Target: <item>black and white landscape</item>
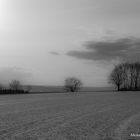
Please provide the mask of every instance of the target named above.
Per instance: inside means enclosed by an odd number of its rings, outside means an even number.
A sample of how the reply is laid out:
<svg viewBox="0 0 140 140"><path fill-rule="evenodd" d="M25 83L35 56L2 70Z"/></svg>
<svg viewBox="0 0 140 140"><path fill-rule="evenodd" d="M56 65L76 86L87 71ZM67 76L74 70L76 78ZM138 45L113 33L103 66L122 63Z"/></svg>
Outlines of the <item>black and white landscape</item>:
<svg viewBox="0 0 140 140"><path fill-rule="evenodd" d="M45 0L0 0L0 140L136 140L140 139L140 47L140 0Z"/></svg>

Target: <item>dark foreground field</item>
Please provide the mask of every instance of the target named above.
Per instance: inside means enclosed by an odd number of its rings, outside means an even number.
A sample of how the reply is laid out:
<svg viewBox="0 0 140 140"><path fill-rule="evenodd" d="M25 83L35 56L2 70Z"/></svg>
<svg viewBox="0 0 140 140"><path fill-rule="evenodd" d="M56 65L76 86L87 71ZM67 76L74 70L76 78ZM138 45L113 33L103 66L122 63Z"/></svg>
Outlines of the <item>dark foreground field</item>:
<svg viewBox="0 0 140 140"><path fill-rule="evenodd" d="M19 95L12 95L0 96L0 140L131 140L140 139L140 137L129 136L133 133L136 134L140 133L140 92L122 92L117 93L109 92L89 92L91 93L67 94L41 94Z"/></svg>

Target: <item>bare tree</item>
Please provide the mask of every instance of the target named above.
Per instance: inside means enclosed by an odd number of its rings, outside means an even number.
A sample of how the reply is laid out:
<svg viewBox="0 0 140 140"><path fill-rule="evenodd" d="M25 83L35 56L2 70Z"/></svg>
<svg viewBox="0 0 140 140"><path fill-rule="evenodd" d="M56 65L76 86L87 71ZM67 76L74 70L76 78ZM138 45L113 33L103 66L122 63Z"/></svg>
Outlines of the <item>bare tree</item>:
<svg viewBox="0 0 140 140"><path fill-rule="evenodd" d="M137 90L140 83L140 63L139 62L135 62L137 63L134 63L135 71L134 78L133 76L134 80L134 89Z"/></svg>
<svg viewBox="0 0 140 140"><path fill-rule="evenodd" d="M111 73L109 79L111 82L112 83L117 86L118 90L140 90L140 63L138 62L134 62L136 63L123 63L116 66Z"/></svg>
<svg viewBox="0 0 140 140"><path fill-rule="evenodd" d="M123 67L121 64L116 66L115 67L111 73L109 77L109 81L115 85L117 87L118 91L120 90L122 83L123 85L124 79L124 72Z"/></svg>
<svg viewBox="0 0 140 140"><path fill-rule="evenodd" d="M12 90L21 90L22 88L20 81L16 80L13 80L9 85Z"/></svg>
<svg viewBox="0 0 140 140"><path fill-rule="evenodd" d="M65 80L65 87L67 91L75 92L79 90L80 90L80 88L82 84L82 83L79 79L72 77L68 78Z"/></svg>
<svg viewBox="0 0 140 140"><path fill-rule="evenodd" d="M129 82L128 75L129 63L125 63L121 64L122 69L121 67L122 71L122 87L124 90L128 88Z"/></svg>
<svg viewBox="0 0 140 140"><path fill-rule="evenodd" d="M131 91L134 87L134 78L136 73L134 72L136 72L135 65L133 64L129 64L130 76L130 89Z"/></svg>

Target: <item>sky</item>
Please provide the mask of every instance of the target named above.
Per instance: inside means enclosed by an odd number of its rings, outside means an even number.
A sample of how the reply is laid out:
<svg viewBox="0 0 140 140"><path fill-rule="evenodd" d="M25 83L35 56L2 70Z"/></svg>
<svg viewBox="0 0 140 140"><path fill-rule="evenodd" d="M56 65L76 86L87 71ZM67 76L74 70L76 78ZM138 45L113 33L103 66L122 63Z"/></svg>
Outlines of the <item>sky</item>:
<svg viewBox="0 0 140 140"><path fill-rule="evenodd" d="M14 79L19 80L24 84L53 85L64 85L64 80L68 77L77 77L83 82L84 86L92 86L96 87L109 86L108 81L108 77L115 64L125 61L140 61L140 32L139 28L140 24L140 0L0 0L0 83L7 83Z"/></svg>

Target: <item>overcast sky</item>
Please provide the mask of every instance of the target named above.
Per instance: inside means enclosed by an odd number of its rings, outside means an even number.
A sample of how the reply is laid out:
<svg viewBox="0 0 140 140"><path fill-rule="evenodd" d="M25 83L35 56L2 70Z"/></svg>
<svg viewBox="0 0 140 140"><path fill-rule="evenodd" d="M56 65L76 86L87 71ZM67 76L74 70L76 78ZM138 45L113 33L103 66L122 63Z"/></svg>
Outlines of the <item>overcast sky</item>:
<svg viewBox="0 0 140 140"><path fill-rule="evenodd" d="M114 65L122 61L136 61L140 60L140 0L0 0L0 78L1 82L8 82L13 79L21 80L24 83L32 84L55 85L63 85L64 79L70 76L75 76L83 81L85 86L108 86L107 78Z"/></svg>

